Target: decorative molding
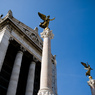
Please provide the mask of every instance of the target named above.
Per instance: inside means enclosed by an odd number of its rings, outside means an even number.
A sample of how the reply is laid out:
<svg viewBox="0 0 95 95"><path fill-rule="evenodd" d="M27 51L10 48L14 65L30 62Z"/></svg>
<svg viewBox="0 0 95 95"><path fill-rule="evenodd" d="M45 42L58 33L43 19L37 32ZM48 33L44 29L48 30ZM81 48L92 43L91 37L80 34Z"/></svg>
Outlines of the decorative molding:
<svg viewBox="0 0 95 95"><path fill-rule="evenodd" d="M20 51L25 52L26 50L24 47L20 46Z"/></svg>
<svg viewBox="0 0 95 95"><path fill-rule="evenodd" d="M93 79L91 79L87 82L88 84L91 88L95 89L95 80Z"/></svg>
<svg viewBox="0 0 95 95"><path fill-rule="evenodd" d="M39 90L38 95L54 95L52 91L50 89L47 88Z"/></svg>
<svg viewBox="0 0 95 95"><path fill-rule="evenodd" d="M27 42L23 39L22 39L20 35L17 34L13 31L11 35L12 35L15 40L21 45L26 48L27 52L28 51L33 55L40 61L41 61L41 55L35 50L31 44Z"/></svg>
<svg viewBox="0 0 95 95"><path fill-rule="evenodd" d="M47 37L51 39L53 39L54 35L52 32L53 31L48 28L47 28L45 29L44 29L42 33L40 33L42 38L46 38Z"/></svg>
<svg viewBox="0 0 95 95"><path fill-rule="evenodd" d="M8 17L11 18L13 17L12 11L10 9L7 14Z"/></svg>
<svg viewBox="0 0 95 95"><path fill-rule="evenodd" d="M11 33L13 29L12 29L10 25L6 25L4 28L6 29Z"/></svg>
<svg viewBox="0 0 95 95"><path fill-rule="evenodd" d="M10 36L9 41L13 41L14 39L15 38L11 37Z"/></svg>
<svg viewBox="0 0 95 95"><path fill-rule="evenodd" d="M33 60L34 62L38 62L37 57L36 59L33 55Z"/></svg>
<svg viewBox="0 0 95 95"><path fill-rule="evenodd" d="M5 27L4 26L0 26L0 31L3 31L1 30Z"/></svg>
<svg viewBox="0 0 95 95"><path fill-rule="evenodd" d="M38 35L37 35L34 33L29 31L28 29L24 28L23 28L25 33L32 39L32 41L36 43L36 44L42 48L42 46L43 46L41 41L39 40ZM35 31L36 31L36 30L35 29Z"/></svg>

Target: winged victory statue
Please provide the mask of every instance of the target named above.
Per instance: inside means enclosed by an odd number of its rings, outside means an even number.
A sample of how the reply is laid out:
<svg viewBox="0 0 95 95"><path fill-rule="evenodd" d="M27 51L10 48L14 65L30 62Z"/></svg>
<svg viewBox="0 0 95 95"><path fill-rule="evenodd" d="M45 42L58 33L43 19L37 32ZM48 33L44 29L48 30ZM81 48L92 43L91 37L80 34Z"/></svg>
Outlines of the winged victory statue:
<svg viewBox="0 0 95 95"><path fill-rule="evenodd" d="M87 70L86 75L87 76L91 76L90 73L91 75L91 70L93 70L87 62L87 64L83 62L80 63L86 68L83 68Z"/></svg>
<svg viewBox="0 0 95 95"><path fill-rule="evenodd" d="M39 17L44 21L42 22L41 22L39 26L42 28L44 28L44 29L49 26L49 22L55 19L56 18L50 19L50 16L49 15L47 16L43 14L42 15L39 11L38 13Z"/></svg>

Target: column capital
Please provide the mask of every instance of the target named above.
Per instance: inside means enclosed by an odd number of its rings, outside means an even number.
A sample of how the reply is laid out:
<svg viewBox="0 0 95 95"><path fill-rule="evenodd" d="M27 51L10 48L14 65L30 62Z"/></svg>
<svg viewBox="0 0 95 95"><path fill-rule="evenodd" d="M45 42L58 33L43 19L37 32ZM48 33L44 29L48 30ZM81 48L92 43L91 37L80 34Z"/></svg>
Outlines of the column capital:
<svg viewBox="0 0 95 95"><path fill-rule="evenodd" d="M95 89L95 80L93 79L89 79L91 80L87 81L88 85L92 88Z"/></svg>
<svg viewBox="0 0 95 95"><path fill-rule="evenodd" d="M38 93L38 95L54 95L51 89L47 88L42 88L44 89L40 89Z"/></svg>
<svg viewBox="0 0 95 95"><path fill-rule="evenodd" d="M38 62L37 57L36 59L33 55L33 62Z"/></svg>
<svg viewBox="0 0 95 95"><path fill-rule="evenodd" d="M27 50L22 46L20 46L20 51L25 52Z"/></svg>
<svg viewBox="0 0 95 95"><path fill-rule="evenodd" d="M10 36L9 41L13 41L14 39L15 38L11 37Z"/></svg>
<svg viewBox="0 0 95 95"><path fill-rule="evenodd" d="M44 29L42 33L40 33L42 38L47 38L47 37L51 39L53 39L54 35L52 32L52 29L51 31L48 27Z"/></svg>

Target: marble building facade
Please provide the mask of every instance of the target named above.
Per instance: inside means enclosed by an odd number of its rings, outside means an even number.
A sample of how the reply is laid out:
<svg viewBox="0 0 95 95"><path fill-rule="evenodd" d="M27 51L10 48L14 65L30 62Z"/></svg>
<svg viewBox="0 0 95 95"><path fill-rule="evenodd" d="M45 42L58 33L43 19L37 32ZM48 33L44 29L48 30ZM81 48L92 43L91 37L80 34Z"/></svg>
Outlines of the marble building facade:
<svg viewBox="0 0 95 95"><path fill-rule="evenodd" d="M24 24L15 18L14 18L11 10L9 10L7 14L4 18L0 18L0 95L37 95L38 91L40 87L40 78L41 64L42 54L43 42L41 38L38 34L38 28L33 29ZM52 90L54 94L55 95L57 95L57 84L56 62L54 57L53 55L51 59L52 63Z"/></svg>

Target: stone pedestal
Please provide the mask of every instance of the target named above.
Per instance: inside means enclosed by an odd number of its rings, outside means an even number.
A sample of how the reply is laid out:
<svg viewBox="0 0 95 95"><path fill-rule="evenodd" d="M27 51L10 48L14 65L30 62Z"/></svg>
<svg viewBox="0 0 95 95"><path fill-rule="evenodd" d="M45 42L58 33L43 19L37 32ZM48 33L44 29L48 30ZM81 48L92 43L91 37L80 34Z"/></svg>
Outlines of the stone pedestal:
<svg viewBox="0 0 95 95"><path fill-rule="evenodd" d="M54 36L52 32L52 31L49 30L49 28L45 28L43 32L42 31L41 36L43 39L43 48L42 57L41 72L40 87L40 91L39 89L38 95L54 95L52 91L52 70L51 55L51 39L53 39L53 35Z"/></svg>
<svg viewBox="0 0 95 95"><path fill-rule="evenodd" d="M93 79L89 79L89 81L87 82L91 89L91 91L92 95L95 95L95 80Z"/></svg>

